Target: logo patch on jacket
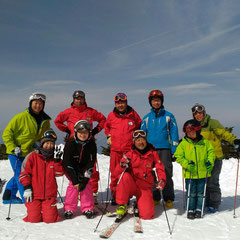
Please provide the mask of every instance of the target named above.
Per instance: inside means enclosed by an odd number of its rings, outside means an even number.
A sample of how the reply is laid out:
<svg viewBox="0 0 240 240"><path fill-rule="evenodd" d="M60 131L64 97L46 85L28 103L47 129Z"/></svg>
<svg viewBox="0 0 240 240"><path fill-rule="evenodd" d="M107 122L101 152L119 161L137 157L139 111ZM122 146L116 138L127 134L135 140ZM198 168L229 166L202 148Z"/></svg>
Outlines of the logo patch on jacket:
<svg viewBox="0 0 240 240"><path fill-rule="evenodd" d="M86 117L87 122L88 121L91 121L91 117Z"/></svg>
<svg viewBox="0 0 240 240"><path fill-rule="evenodd" d="M128 122L128 125L133 125L133 122Z"/></svg>

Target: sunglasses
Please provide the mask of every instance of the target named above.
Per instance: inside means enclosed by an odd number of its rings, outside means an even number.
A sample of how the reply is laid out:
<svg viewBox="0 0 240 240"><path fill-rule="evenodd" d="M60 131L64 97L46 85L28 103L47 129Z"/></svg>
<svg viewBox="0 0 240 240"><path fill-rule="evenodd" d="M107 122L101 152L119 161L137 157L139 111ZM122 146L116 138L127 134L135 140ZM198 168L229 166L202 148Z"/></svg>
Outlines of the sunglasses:
<svg viewBox="0 0 240 240"><path fill-rule="evenodd" d="M115 96L114 99L115 102L122 101L127 101L127 96L124 94L119 94Z"/></svg>
<svg viewBox="0 0 240 240"><path fill-rule="evenodd" d="M159 90L153 90L149 93L149 97L159 96L163 96L163 93Z"/></svg>
<svg viewBox="0 0 240 240"><path fill-rule="evenodd" d="M183 128L183 132L186 133L193 132L191 131L195 132L201 130L202 127L200 126L196 127L192 126L187 126Z"/></svg>
<svg viewBox="0 0 240 240"><path fill-rule="evenodd" d="M46 131L45 133L44 131L43 137L46 138L50 138L57 139L57 135L52 131Z"/></svg>
<svg viewBox="0 0 240 240"><path fill-rule="evenodd" d="M46 100L46 96L44 94L38 93L34 93L32 96L31 94L30 101L33 100L41 100L45 102Z"/></svg>
<svg viewBox="0 0 240 240"><path fill-rule="evenodd" d="M137 130L133 132L133 138L143 137L146 138L146 134L147 135L145 131L141 130Z"/></svg>
<svg viewBox="0 0 240 240"><path fill-rule="evenodd" d="M205 111L205 107L201 105L196 105L192 107L192 113L195 114L196 112L200 113Z"/></svg>

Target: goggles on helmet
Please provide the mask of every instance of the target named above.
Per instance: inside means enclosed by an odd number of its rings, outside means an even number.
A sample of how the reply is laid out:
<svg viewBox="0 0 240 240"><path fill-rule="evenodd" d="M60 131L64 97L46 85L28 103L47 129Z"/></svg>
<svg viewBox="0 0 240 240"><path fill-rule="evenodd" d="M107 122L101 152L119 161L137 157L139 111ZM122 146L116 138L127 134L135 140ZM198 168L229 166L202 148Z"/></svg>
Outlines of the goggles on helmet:
<svg viewBox="0 0 240 240"><path fill-rule="evenodd" d="M141 130L135 130L133 133L133 137L134 139L140 137L146 138L147 135L145 131Z"/></svg>
<svg viewBox="0 0 240 240"><path fill-rule="evenodd" d="M205 107L203 105L197 104L193 106L192 109L192 113L195 114L196 112L201 113L201 112L205 112Z"/></svg>
<svg viewBox="0 0 240 240"><path fill-rule="evenodd" d="M44 133L42 138L51 138L55 140L57 139L57 136L53 130L49 130L45 132Z"/></svg>
<svg viewBox="0 0 240 240"><path fill-rule="evenodd" d="M73 94L73 98L79 98L77 97L85 98L85 93L83 91L79 90L75 91Z"/></svg>
<svg viewBox="0 0 240 240"><path fill-rule="evenodd" d="M38 93L34 93L30 96L29 101L36 100L42 100L44 103L46 100L46 96L44 94Z"/></svg>
<svg viewBox="0 0 240 240"><path fill-rule="evenodd" d="M196 127L192 126L187 126L183 127L183 131L184 133L193 132L191 131L195 132L201 130L202 127L200 126Z"/></svg>
<svg viewBox="0 0 240 240"><path fill-rule="evenodd" d="M159 90L152 90L149 94L149 98L152 97L162 97L163 95L163 93Z"/></svg>
<svg viewBox="0 0 240 240"><path fill-rule="evenodd" d="M116 102L121 101L127 101L127 97L126 94L122 93L118 93L114 98L115 103Z"/></svg>

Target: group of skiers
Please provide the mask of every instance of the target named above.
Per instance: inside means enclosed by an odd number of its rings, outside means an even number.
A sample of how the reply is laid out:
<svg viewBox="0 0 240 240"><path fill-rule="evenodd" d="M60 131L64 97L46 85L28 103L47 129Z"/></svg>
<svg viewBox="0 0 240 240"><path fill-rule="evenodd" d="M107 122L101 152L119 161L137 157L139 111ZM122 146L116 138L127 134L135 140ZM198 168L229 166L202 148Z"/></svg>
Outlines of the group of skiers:
<svg viewBox="0 0 240 240"><path fill-rule="evenodd" d="M240 139L226 130L218 121L213 119L207 114L204 106L196 103L192 108L193 119L186 121L183 127L185 137L179 142L177 123L173 114L164 109L164 94L159 90L151 90L147 98L152 109L142 120L134 109L129 106L126 94L122 93L116 94L114 98L115 107L106 119L103 114L87 105L84 91L78 90L73 93L73 100L69 108L59 113L54 122L57 128L66 133L64 152L56 151L55 144L57 137L54 131L50 127L50 118L44 111L46 96L40 93L34 93L30 96L28 108L23 112L16 115L9 123L3 133L2 137L7 148L7 152L14 174L13 178L8 181L3 196L3 204L17 204L25 203L27 210L27 216L23 219L28 222L44 222L49 223L59 221L59 217L56 205L57 185L55 177L66 175L69 181L64 202L65 218L70 219L76 211L79 199L81 203L81 212L88 218L94 218L94 198L97 200L99 175L97 168L97 148L94 136L104 128L108 143L111 147L110 156L110 166L111 180L110 185L112 205L117 205L116 214L123 217L127 211L127 205L130 199L135 195L139 212L139 216L143 219L152 219L155 213L153 208L160 200L162 195L166 208L172 208L174 200L173 160L182 165L186 185L186 195L187 217L193 219L202 217L204 209L204 190L206 185L206 207L212 213L218 210L221 200L221 191L219 183L223 155L221 147L221 140L225 140L232 144L240 146ZM98 122L97 126L93 128L93 122ZM18 190L21 198L16 196Z"/></svg>

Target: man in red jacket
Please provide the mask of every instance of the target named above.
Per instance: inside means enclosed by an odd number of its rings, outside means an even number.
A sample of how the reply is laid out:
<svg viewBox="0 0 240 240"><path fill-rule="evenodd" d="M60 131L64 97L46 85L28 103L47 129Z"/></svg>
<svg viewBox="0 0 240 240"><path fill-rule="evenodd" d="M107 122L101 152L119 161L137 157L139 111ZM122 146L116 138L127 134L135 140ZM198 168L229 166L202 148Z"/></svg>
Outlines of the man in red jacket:
<svg viewBox="0 0 240 240"><path fill-rule="evenodd" d="M157 181L156 188L163 190L166 183L166 176L164 166L160 160L159 156L153 145L149 144L146 139L147 135L145 131L141 130L136 130L133 134L133 139L134 143L132 146L131 150L126 153L121 160L115 171L115 174L122 176L117 187L116 196L116 201L119 205L116 212L119 217L124 216L126 213L127 204L130 198L136 195L137 205L139 212L139 216L144 219L152 219L155 213L154 208L154 204L152 192L152 186L154 182L154 174L153 167L155 167L157 176ZM126 171L123 173L124 169Z"/></svg>
<svg viewBox="0 0 240 240"><path fill-rule="evenodd" d="M118 180L118 176L114 174L115 167L120 164L120 160L123 156L123 154L130 150L132 145L132 134L135 130L140 129L141 119L135 110L127 104L127 95L123 93L119 93L114 97L115 107L113 110L108 116L105 125L105 133L107 136L107 142L111 147L110 160L110 164L111 180L110 187L112 199L112 205L115 205L115 190L116 184Z"/></svg>
<svg viewBox="0 0 240 240"><path fill-rule="evenodd" d="M57 128L62 131L67 133L67 137L68 136L72 137L74 134L74 124L80 120L87 120L91 125L92 133L91 131L92 135L93 136L100 132L104 127L105 121L106 119L104 115L96 110L90 107L88 107L86 101L84 92L80 90L78 90L73 93L73 102L71 103L71 107L59 113L54 122ZM93 170L91 180L93 193L96 195L98 191L99 172L96 169L96 163L95 166ZM95 121L99 123L96 127L92 129L94 120Z"/></svg>

